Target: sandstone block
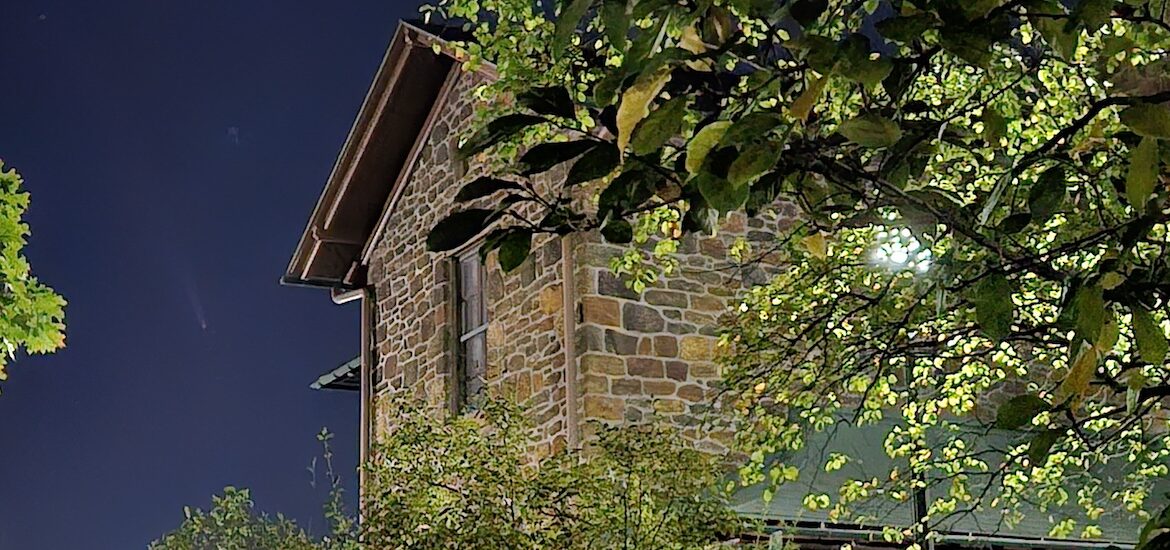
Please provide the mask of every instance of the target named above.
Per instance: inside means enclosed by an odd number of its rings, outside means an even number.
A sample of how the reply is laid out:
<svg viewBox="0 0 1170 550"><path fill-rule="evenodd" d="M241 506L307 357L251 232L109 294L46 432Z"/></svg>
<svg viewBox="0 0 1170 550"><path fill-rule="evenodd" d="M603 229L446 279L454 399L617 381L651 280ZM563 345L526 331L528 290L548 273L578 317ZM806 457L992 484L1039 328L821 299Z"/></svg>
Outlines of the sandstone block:
<svg viewBox="0 0 1170 550"><path fill-rule="evenodd" d="M639 380L623 378L613 380L611 387L611 392L616 395L641 395L643 386Z"/></svg>
<svg viewBox="0 0 1170 550"><path fill-rule="evenodd" d="M584 408L585 416L589 418L608 420L622 420L624 411L624 399L594 395L586 395L584 398Z"/></svg>
<svg viewBox="0 0 1170 550"><path fill-rule="evenodd" d="M633 355L637 353L638 337L613 330L605 330L605 350L620 355Z"/></svg>
<svg viewBox="0 0 1170 550"><path fill-rule="evenodd" d="M705 390L700 386L692 384L690 385L686 385L678 388L677 395L684 400L691 402L696 402L704 400Z"/></svg>
<svg viewBox="0 0 1170 550"><path fill-rule="evenodd" d="M654 348L654 354L660 357L677 357L679 352L678 341L676 337L667 335L655 336L653 340Z"/></svg>
<svg viewBox="0 0 1170 550"><path fill-rule="evenodd" d="M594 296L586 296L582 298L582 315L584 323L592 323L605 326L621 326L621 315L619 303L616 299Z"/></svg>
<svg viewBox="0 0 1170 550"><path fill-rule="evenodd" d="M661 360L637 357L632 357L627 359L627 368L629 375L651 378L662 378L664 375L664 366Z"/></svg>
<svg viewBox="0 0 1170 550"><path fill-rule="evenodd" d="M675 307L676 308L686 308L688 303L688 299L687 295L681 292L657 289L651 289L644 292L644 299L648 304Z"/></svg>
<svg viewBox="0 0 1170 550"><path fill-rule="evenodd" d="M621 375L625 375L625 364L622 358L610 355L592 354L581 355L580 362L580 368L583 373Z"/></svg>
<svg viewBox="0 0 1170 550"><path fill-rule="evenodd" d="M714 339L704 336L691 335L682 337L680 343L680 357L685 360L692 361L709 361L713 359L714 353Z"/></svg>
<svg viewBox="0 0 1170 550"><path fill-rule="evenodd" d="M628 330L642 332L661 332L665 326L665 322L661 314L656 310L648 306L637 303L626 303L622 309L623 326Z"/></svg>
<svg viewBox="0 0 1170 550"><path fill-rule="evenodd" d="M679 381L683 381L686 380L688 372L688 367L687 363L679 361L668 361L665 365L665 373L668 378Z"/></svg>

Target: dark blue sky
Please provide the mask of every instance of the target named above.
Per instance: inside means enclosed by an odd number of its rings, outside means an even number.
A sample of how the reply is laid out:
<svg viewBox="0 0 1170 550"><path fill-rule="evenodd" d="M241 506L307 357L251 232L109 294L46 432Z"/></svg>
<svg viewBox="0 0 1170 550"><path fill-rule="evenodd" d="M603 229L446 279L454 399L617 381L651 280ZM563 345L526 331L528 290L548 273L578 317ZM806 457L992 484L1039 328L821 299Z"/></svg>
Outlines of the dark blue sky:
<svg viewBox="0 0 1170 550"><path fill-rule="evenodd" d="M25 359L13 365L0 397L0 550L136 549L180 523L183 504L206 506L211 494L230 484L251 487L260 508L287 513L319 532L322 491L311 489L305 468L319 451L314 435L324 425L336 432L341 465L352 488L356 463L357 395L313 392L306 386L318 374L358 352L357 308L331 305L326 291L281 287L277 283L399 18L413 15L415 7L400 0L323 1L155 0L62 1L0 0L0 158L21 171L32 194L30 259L37 275L67 297L68 348L55 355Z"/></svg>

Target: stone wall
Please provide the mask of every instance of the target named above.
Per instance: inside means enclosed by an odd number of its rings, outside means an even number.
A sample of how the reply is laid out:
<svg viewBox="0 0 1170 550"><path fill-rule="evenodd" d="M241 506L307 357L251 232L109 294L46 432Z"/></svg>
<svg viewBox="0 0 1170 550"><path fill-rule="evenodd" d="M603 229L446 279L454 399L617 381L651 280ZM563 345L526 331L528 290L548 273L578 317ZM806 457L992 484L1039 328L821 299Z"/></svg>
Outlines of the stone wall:
<svg viewBox="0 0 1170 550"><path fill-rule="evenodd" d="M455 208L453 198L461 186L480 169L475 166L465 169L455 157L459 137L466 135L473 118L474 101L469 93L482 78L474 74L459 73L447 101L443 103L395 210L378 241L369 266L368 277L373 286L376 304L374 317L375 437L394 424L389 407L389 395L404 391L438 410L449 410L457 338L451 298L453 294L450 258L424 250L428 229ZM504 275L491 254L484 269L488 317L486 385L490 393L510 396L527 405L535 422L534 447L543 454L566 444L566 395L561 250L559 237L536 238L530 258L514 272Z"/></svg>
<svg viewBox="0 0 1170 550"><path fill-rule="evenodd" d="M720 375L715 359L718 321L745 285L764 282L769 265L738 266L727 257L730 246L741 237L757 243L775 240L776 224L795 218L795 209L783 204L778 215L749 219L740 212L732 215L715 236L689 235L683 239L678 252L679 267L638 296L610 271L610 259L622 252L622 247L606 244L597 234L584 235L576 248L575 282L579 299L579 324L576 331L586 437L600 425L661 420L683 427L687 436L699 441L702 447L719 453L729 447L732 436L727 420L714 409Z"/></svg>
<svg viewBox="0 0 1170 550"><path fill-rule="evenodd" d="M744 284L763 282L766 270L757 265L735 269L726 252L740 236L759 243L773 240L778 224L795 217L795 210L785 206L777 216L748 219L740 213L730 217L716 236L687 236L678 251L679 268L638 297L610 272L609 261L624 249L604 242L596 233L570 235L575 293L569 306L576 319L577 413L585 439L600 425L664 420L683 427L709 450L722 451L730 444L731 432L710 405L720 374L714 360L717 322ZM462 184L481 173L481 166L463 167L454 155L459 137L467 135L475 105L470 92L480 81L478 76L462 73L443 105L388 225L379 237L367 274L375 289L375 434L392 425L387 396L402 390L438 409L449 410L456 345L449 259L425 251L425 237L431 226L455 208L453 197ZM535 240L531 257L516 271L503 275L492 254L484 268L488 310L487 391L526 403L536 425L535 446L541 453L561 448L568 442L568 390L566 365L562 243L560 237L542 236Z"/></svg>

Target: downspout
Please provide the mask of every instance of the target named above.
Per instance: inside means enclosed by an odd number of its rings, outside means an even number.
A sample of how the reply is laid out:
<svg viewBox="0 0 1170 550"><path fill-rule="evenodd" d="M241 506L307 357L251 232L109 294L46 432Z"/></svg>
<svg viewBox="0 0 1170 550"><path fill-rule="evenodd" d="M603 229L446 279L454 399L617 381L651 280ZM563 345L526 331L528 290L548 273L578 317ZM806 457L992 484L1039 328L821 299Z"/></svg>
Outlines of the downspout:
<svg viewBox="0 0 1170 550"><path fill-rule="evenodd" d="M561 236L562 269L562 303L564 334L566 405L566 427L568 448L575 449L580 446L580 440L578 384L578 367L576 349L576 314L577 316L575 277L575 260L570 235Z"/></svg>
<svg viewBox="0 0 1170 550"><path fill-rule="evenodd" d="M366 467L370 452L372 429L372 373L373 355L372 336L373 310L375 298L371 287L367 287L362 290L360 319L361 325L360 333L361 347L360 383L359 446L359 497L364 494L366 487Z"/></svg>
<svg viewBox="0 0 1170 550"><path fill-rule="evenodd" d="M339 305L360 299L360 343L361 357L359 373L360 377L359 447L359 495L363 494L366 484L365 465L369 456L372 428L371 418L372 388L372 328L374 295L371 286L343 292L334 291L331 296L334 303Z"/></svg>

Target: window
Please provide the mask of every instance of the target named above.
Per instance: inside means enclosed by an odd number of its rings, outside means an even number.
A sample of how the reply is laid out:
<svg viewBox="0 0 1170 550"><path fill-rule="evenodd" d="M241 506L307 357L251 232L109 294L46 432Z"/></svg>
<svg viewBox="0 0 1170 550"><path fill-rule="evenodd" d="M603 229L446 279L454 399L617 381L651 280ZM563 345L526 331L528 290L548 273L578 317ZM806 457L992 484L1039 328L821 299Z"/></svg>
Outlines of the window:
<svg viewBox="0 0 1170 550"><path fill-rule="evenodd" d="M483 395L486 370L486 346L487 312L484 290L482 263L477 249L473 249L456 258L456 298L458 325L458 343L456 365L457 384L455 388L457 407L462 409L474 404Z"/></svg>

